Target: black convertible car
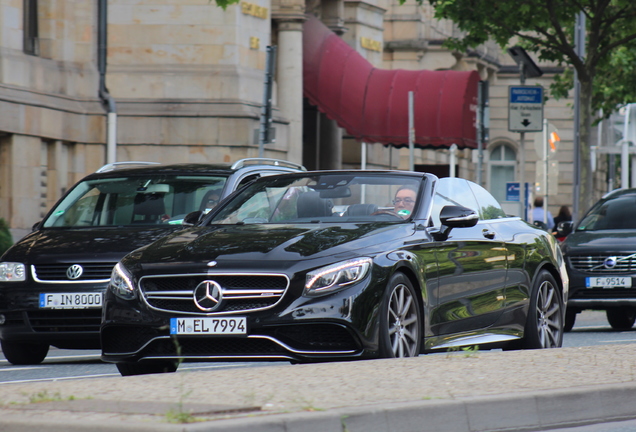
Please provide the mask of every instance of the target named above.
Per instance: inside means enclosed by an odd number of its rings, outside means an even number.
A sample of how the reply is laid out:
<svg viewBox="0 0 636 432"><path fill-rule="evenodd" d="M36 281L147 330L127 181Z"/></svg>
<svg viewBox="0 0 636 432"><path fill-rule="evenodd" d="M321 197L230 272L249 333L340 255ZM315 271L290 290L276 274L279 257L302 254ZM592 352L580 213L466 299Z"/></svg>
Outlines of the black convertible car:
<svg viewBox="0 0 636 432"><path fill-rule="evenodd" d="M568 279L557 240L550 234L504 213L497 201L483 188L462 178L439 178L423 173L388 171L325 171L271 176L257 180L233 195L194 226L165 237L126 256L115 266L104 301L101 331L102 360L116 363L122 375L175 371L180 361L279 360L301 362L408 356L466 346L510 348L558 348L562 342ZM185 220L197 220L196 213Z"/></svg>

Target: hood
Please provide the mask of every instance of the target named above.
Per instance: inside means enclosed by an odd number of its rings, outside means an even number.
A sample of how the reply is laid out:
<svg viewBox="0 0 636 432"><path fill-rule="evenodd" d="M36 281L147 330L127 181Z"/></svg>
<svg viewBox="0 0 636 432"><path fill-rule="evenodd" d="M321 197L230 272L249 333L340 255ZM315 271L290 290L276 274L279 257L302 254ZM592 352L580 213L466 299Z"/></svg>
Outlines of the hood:
<svg viewBox="0 0 636 432"><path fill-rule="evenodd" d="M602 230L600 231L588 231L574 232L568 235L562 245L562 250L564 254L608 253L619 252L636 252L636 230Z"/></svg>
<svg viewBox="0 0 636 432"><path fill-rule="evenodd" d="M267 262L293 262L314 258L343 254L343 259L367 253L374 254L380 244L398 240L414 233L414 224L365 223L364 224L322 225L234 225L194 228L163 238L136 254L136 258L140 258L142 265L155 263L165 266L169 264L208 262L214 260L221 266L223 262L240 267L240 263Z"/></svg>
<svg viewBox="0 0 636 432"><path fill-rule="evenodd" d="M29 234L12 246L4 255L4 260L33 264L40 263L67 262L71 261L76 263L91 262L117 262L128 253L140 247L148 244L178 229L183 229L183 226L163 226L161 227L125 228L119 227L80 229L49 229L39 230Z"/></svg>

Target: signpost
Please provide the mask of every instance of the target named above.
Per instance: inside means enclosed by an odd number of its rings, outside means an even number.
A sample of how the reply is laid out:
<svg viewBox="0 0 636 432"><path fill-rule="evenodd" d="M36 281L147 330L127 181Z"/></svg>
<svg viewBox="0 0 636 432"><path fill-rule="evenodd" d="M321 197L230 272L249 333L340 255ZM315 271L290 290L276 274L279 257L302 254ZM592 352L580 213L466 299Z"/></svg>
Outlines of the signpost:
<svg viewBox="0 0 636 432"><path fill-rule="evenodd" d="M543 88L539 86L509 86L509 104L508 129L512 132L537 132L543 130Z"/></svg>

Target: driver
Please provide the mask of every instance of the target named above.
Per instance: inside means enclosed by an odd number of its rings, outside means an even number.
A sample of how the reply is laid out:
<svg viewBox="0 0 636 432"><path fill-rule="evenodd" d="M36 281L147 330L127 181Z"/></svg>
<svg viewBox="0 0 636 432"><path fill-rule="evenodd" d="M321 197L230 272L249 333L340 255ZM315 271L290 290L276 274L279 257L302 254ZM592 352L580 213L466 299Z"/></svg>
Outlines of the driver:
<svg viewBox="0 0 636 432"><path fill-rule="evenodd" d="M417 190L412 186L401 186L397 191L394 199L392 202L394 205L394 211L401 217L405 219L409 218L413 210L417 194Z"/></svg>

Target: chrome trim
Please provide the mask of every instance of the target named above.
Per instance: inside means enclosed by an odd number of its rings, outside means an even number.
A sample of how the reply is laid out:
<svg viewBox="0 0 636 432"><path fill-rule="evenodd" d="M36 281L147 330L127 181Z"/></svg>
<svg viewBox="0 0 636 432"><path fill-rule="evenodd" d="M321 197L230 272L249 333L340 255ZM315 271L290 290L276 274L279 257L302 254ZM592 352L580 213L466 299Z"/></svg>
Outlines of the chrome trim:
<svg viewBox="0 0 636 432"><path fill-rule="evenodd" d="M569 306L579 306L583 307L588 306L596 306L600 304L605 304L628 305L632 305L636 306L636 298L632 297L633 298L608 298L586 299L568 299L567 304Z"/></svg>
<svg viewBox="0 0 636 432"><path fill-rule="evenodd" d="M153 310L173 314L194 316L240 315L269 309L279 304L283 298L290 285L290 279L285 273L256 273L230 272L218 273L209 271L205 273L177 274L142 276L140 279L137 287L141 295L140 296L146 306ZM148 293L141 289L141 284L144 279L191 277L200 277L214 278L216 276L263 276L284 277L286 281L286 287L283 289L257 289L231 290L222 288L222 295L225 300L235 300L279 297L278 301L265 307L233 311L203 312L188 312L159 308L151 305L148 300L153 299L176 300L186 300L192 298L194 290L174 291L162 291L154 293ZM256 292L262 293L256 296ZM235 296L234 293L240 293ZM163 295L168 292L167 296Z"/></svg>
<svg viewBox="0 0 636 432"><path fill-rule="evenodd" d="M296 354L304 354L309 355L314 354L319 355L342 354L352 354L356 352L356 350L337 351L310 351L296 350L273 337L264 335L247 335L247 339L263 339L270 340L289 352ZM158 336L151 339L145 343L142 347L135 351L120 353L104 352L104 355L118 356L125 355L134 355L144 350L147 346L155 341L170 339L174 336L179 336L177 335L171 335L169 336ZM230 358L234 356L168 356L164 357L141 357L144 358L222 358ZM266 358L268 356L254 355L246 355L246 357ZM276 359L279 356L269 356ZM244 358L241 356L236 356L236 358ZM215 337L215 335L210 335L210 337Z"/></svg>
<svg viewBox="0 0 636 432"><path fill-rule="evenodd" d="M429 349L439 349L464 346L487 344L498 342L503 342L521 339L521 337L512 335L488 333L490 334L483 334L463 337L438 345L434 345Z"/></svg>
<svg viewBox="0 0 636 432"><path fill-rule="evenodd" d="M46 284L70 284L103 283L108 283L110 280L110 278L106 279L101 279L69 280L50 280L52 281L38 279L37 275L36 270L34 265L31 265L31 274L35 282Z"/></svg>

